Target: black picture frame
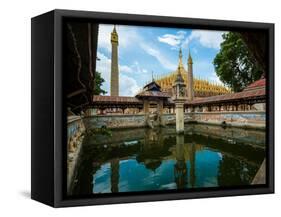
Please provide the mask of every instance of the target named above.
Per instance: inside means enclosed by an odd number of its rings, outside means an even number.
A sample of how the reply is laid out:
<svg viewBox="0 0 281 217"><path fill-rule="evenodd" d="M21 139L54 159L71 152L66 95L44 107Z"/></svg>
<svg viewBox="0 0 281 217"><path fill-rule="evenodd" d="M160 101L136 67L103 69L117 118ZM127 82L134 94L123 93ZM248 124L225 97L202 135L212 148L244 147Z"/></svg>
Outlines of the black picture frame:
<svg viewBox="0 0 281 217"><path fill-rule="evenodd" d="M215 197L245 195L274 193L274 24L270 23L263 23L217 20L172 17L137 15L81 11L59 10L54 10L45 14L32 18L31 40L32 62L32 103L31 107L32 119L31 170L32 174L31 179L31 198L54 207L62 207L86 205L156 201L181 199ZM143 25L179 27L194 27L203 29L230 30L253 29L266 31L268 35L268 73L266 82L267 106L267 129L266 139L268 147L267 154L267 183L266 185L233 189L229 188L224 190L210 189L188 192L162 192L150 194L141 194L109 195L97 198L66 198L64 195L64 153L65 131L64 124L66 122L63 87L63 74L62 69L63 65L62 46L63 42L62 33L63 29L62 27L64 18L71 19L96 19L108 23Z"/></svg>

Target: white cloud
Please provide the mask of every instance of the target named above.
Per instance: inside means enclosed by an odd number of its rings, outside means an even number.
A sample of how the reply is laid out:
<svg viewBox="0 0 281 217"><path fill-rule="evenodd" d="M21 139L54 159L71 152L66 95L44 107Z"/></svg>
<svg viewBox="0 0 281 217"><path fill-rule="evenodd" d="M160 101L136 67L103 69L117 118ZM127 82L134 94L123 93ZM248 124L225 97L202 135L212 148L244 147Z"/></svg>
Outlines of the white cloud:
<svg viewBox="0 0 281 217"><path fill-rule="evenodd" d="M127 48L131 45L135 45L140 39L139 35L138 35L136 30L135 27L129 26L117 25L116 28L118 34L119 44L120 48ZM111 40L110 42L111 37L111 33L113 29L113 25L109 24L100 24L99 27L98 41L98 45L100 48L104 48L109 52L111 52ZM122 51L122 49L119 50Z"/></svg>
<svg viewBox="0 0 281 217"><path fill-rule="evenodd" d="M151 47L144 43L142 43L141 46L142 49L148 54L152 56L157 59L160 64L165 68L171 70L175 70L177 66L171 62L170 61L170 60L163 55L164 54L160 52L160 51L156 49Z"/></svg>
<svg viewBox="0 0 281 217"><path fill-rule="evenodd" d="M143 73L147 73L148 71L145 69L142 70Z"/></svg>
<svg viewBox="0 0 281 217"><path fill-rule="evenodd" d="M209 80L215 82L217 84L224 85L214 71L209 78Z"/></svg>
<svg viewBox="0 0 281 217"><path fill-rule="evenodd" d="M109 51L111 51L111 45L110 40L112 29L112 25L99 25L98 41L98 45L99 47L104 48Z"/></svg>
<svg viewBox="0 0 281 217"><path fill-rule="evenodd" d="M128 76L123 73L131 73L135 71L130 67L126 65L119 65L119 91L121 96L134 96L140 88L137 83L135 79ZM110 80L111 64L111 60L101 52L97 52L97 56L98 56L100 60L98 61L97 62L96 67L96 71L100 72L103 79L104 77L105 81L102 85L102 88L106 91L108 96L110 93Z"/></svg>
<svg viewBox="0 0 281 217"><path fill-rule="evenodd" d="M158 41L170 45L173 50L177 49L180 47L186 49L189 45L192 40L198 40L201 45L208 48L218 49L220 48L220 44L222 41L222 34L225 33L221 31L205 30L192 30L191 34L189 36L185 37L186 33L185 31L179 31L175 34L166 34L160 37L159 35L158 40Z"/></svg>
<svg viewBox="0 0 281 217"><path fill-rule="evenodd" d="M158 40L158 41L164 43L165 43L173 47L174 48L178 48L185 36L186 32L182 31L178 31L177 34L166 34L160 37L159 35Z"/></svg>
<svg viewBox="0 0 281 217"><path fill-rule="evenodd" d="M96 61L96 71L100 72L101 73L101 77L106 81L102 84L102 88L107 92L107 96L109 94L110 90L109 84L110 80L111 61L110 59L106 57L103 53L97 52L97 56L98 56L100 60L98 61Z"/></svg>
<svg viewBox="0 0 281 217"><path fill-rule="evenodd" d="M120 74L119 84L120 90L120 95L123 96L135 96L138 91L139 91L141 87L137 84L136 80L126 75L122 74Z"/></svg>
<svg viewBox="0 0 281 217"><path fill-rule="evenodd" d="M126 73L132 73L133 71L134 70L130 67L126 65L119 65L119 71Z"/></svg>
<svg viewBox="0 0 281 217"><path fill-rule="evenodd" d="M190 41L190 37L189 37L185 38L185 39L182 43L182 45L181 45L183 49L185 49L189 47L189 44L191 40Z"/></svg>
<svg viewBox="0 0 281 217"><path fill-rule="evenodd" d="M220 80L218 76L217 76L215 72L214 66L211 61L205 60L199 60L194 62L194 68L193 66L194 73L198 79L203 79L219 84L223 85L223 84Z"/></svg>
<svg viewBox="0 0 281 217"><path fill-rule="evenodd" d="M222 35L225 32L220 31L204 30L192 30L192 31L188 38L185 39L184 45L187 47L190 41L194 40L198 40L202 46L209 48L219 49L220 48L220 44L222 41L223 40Z"/></svg>
<svg viewBox="0 0 281 217"><path fill-rule="evenodd" d="M97 56L99 59L99 61L96 61L96 71L100 72L103 78L107 80L111 79L110 78L111 62L111 60L106 56L102 53L101 52L97 52Z"/></svg>
<svg viewBox="0 0 281 217"><path fill-rule="evenodd" d="M135 61L132 67L133 67L138 74L140 74L142 70L138 62L139 61Z"/></svg>
<svg viewBox="0 0 281 217"><path fill-rule="evenodd" d="M183 31L181 30L177 32L177 34L182 36L183 39L186 34L186 31Z"/></svg>

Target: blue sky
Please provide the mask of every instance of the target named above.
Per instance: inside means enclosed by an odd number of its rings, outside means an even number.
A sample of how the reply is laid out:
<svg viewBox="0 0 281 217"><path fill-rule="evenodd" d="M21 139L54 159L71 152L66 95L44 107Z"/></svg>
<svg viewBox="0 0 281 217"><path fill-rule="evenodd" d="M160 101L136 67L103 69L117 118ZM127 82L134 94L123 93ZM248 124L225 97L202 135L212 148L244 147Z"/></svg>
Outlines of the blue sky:
<svg viewBox="0 0 281 217"><path fill-rule="evenodd" d="M221 83L215 73L214 68L212 63L215 56L219 51L223 32L216 31L189 29L169 28L149 27L135 26L117 25L116 27L119 38L119 44L118 48L119 56L119 91L121 96L133 96L149 81L151 81L152 71L155 77L171 73L177 69L179 48L182 47L183 57L183 62L186 69L187 62L188 50L190 49L193 60L193 69L194 77L205 79L215 82ZM98 44L97 55L100 59L97 63L97 71L101 72L102 76L105 80L103 87L107 92L107 96L110 91L111 50L110 34L114 25L102 24L99 27Z"/></svg>

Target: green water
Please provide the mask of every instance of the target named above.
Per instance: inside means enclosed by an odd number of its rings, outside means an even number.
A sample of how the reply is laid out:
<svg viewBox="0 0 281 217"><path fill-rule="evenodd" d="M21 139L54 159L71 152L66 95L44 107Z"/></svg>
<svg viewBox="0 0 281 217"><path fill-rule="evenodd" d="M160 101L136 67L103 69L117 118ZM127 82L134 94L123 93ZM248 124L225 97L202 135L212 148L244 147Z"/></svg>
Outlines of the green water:
<svg viewBox="0 0 281 217"><path fill-rule="evenodd" d="M255 175L265 156L265 133L261 131L246 130L234 128L224 128L217 126L200 125L196 124L186 126L184 135L176 135L174 126L156 129L132 129L116 130L112 132L112 136L99 135L93 136L89 136L84 139L83 144L73 188L71 194L76 195L85 195L106 193L150 191L160 190L237 186L249 185Z"/></svg>

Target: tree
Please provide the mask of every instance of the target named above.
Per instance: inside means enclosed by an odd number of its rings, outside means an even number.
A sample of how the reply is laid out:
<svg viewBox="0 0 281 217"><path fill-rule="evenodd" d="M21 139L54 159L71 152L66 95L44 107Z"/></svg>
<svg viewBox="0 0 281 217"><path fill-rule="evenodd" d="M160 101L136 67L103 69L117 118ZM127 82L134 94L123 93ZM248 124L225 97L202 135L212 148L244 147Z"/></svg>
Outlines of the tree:
<svg viewBox="0 0 281 217"><path fill-rule="evenodd" d="M255 60L252 54L245 43L242 39L239 33L230 32L222 35L224 40L221 44L221 48L219 52L216 56L214 60L214 65L216 73L222 82L228 86L235 92L241 91L247 86L251 83L257 80L261 77L263 73L261 69Z"/></svg>
<svg viewBox="0 0 281 217"><path fill-rule="evenodd" d="M105 80L101 77L101 73L97 72L96 71L95 78L95 84L92 86L94 86L93 95L95 95L106 94L107 92L101 88L102 85Z"/></svg>

